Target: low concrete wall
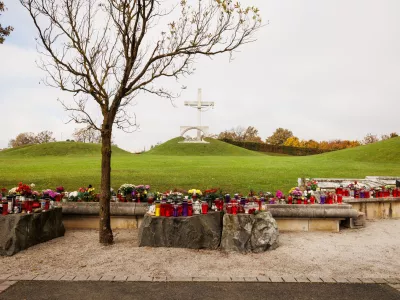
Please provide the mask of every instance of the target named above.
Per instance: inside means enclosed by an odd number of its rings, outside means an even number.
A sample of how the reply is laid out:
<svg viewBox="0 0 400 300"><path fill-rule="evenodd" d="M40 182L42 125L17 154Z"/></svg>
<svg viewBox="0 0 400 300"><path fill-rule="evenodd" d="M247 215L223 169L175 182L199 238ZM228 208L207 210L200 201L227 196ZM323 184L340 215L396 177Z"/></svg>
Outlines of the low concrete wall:
<svg viewBox="0 0 400 300"><path fill-rule="evenodd" d="M331 205L287 205L273 204L268 206L268 210L277 221L279 230L286 231L323 231L338 232L340 223L343 219L358 218L359 212L353 208L351 204ZM99 210L99 203L79 202L58 203L63 207L63 216L64 224L67 229L98 229L99 225L99 220L98 216ZM111 203L111 227L114 229L124 229L139 228L147 208L147 204L141 203Z"/></svg>
<svg viewBox="0 0 400 300"><path fill-rule="evenodd" d="M379 198L357 199L343 199L344 202L351 204L354 209L360 212L364 213L367 220L379 219L394 218L400 218L400 197L395 198Z"/></svg>

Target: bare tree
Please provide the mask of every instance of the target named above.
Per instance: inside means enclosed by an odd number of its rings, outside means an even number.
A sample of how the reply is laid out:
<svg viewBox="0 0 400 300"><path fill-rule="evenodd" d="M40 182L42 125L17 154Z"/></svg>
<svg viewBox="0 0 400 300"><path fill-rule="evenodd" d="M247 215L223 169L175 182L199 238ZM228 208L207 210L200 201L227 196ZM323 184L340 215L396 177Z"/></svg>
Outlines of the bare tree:
<svg viewBox="0 0 400 300"><path fill-rule="evenodd" d="M378 139L377 135L373 135L372 133L368 133L364 138L362 142L362 144L366 145L367 144L371 144L379 141L379 137Z"/></svg>
<svg viewBox="0 0 400 300"><path fill-rule="evenodd" d="M51 131L42 131L37 134L35 138L35 143L37 144L41 144L45 143L54 142L56 141L54 137L53 136L53 132Z"/></svg>
<svg viewBox="0 0 400 300"><path fill-rule="evenodd" d="M0 25L0 44L3 44L5 40L5 37L9 36L11 32L12 32L14 28L11 26L2 27L1 23ZM3 12L8 9L4 5L3 1L0 1L0 12ZM0 15L1 17L1 13Z"/></svg>
<svg viewBox="0 0 400 300"><path fill-rule="evenodd" d="M73 134L74 137L76 142L91 143L101 143L101 135L99 131L93 128L89 125L84 128L76 129L75 130Z"/></svg>
<svg viewBox="0 0 400 300"><path fill-rule="evenodd" d="M114 242L110 223L110 189L111 137L113 125L128 132L135 128L136 120L129 115L127 108L140 92L146 92L171 99L177 95L169 90L158 86L160 78L171 78L175 79L193 73L195 58L200 55L211 56L223 53L231 53L243 45L253 41L254 32L262 25L258 9L254 7L241 7L238 3L234 4L231 0L193 0L194 5L189 5L187 0L173 1L175 5L167 8L166 1L152 0L19 0L31 16L39 34L39 50L43 58L41 67L48 75L45 82L49 85L74 94L73 104L62 103L65 109L70 112L71 121L88 124L102 133L102 147L100 213L100 243L107 244ZM88 104L96 103L101 113L100 120L86 108Z"/></svg>
<svg viewBox="0 0 400 300"><path fill-rule="evenodd" d="M16 147L30 145L36 144L35 137L34 133L28 132L24 132L26 133L21 133L17 135L15 139L11 139L9 142L9 147L15 148Z"/></svg>

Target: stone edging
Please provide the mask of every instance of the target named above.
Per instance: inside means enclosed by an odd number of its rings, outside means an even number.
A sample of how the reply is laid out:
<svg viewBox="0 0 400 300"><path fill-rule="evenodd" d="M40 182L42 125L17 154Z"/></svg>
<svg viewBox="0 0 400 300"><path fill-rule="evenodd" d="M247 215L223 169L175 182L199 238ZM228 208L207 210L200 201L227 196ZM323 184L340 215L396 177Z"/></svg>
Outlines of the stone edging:
<svg viewBox="0 0 400 300"><path fill-rule="evenodd" d="M157 277L134 275L115 275L91 276L83 274L74 275L64 274L42 274L40 275L0 275L0 293L19 281L29 281L33 280L50 281L96 281L119 282L223 282L227 283L232 282L252 282L275 283L328 283L333 284L337 283L346 284L386 284L400 292L400 278L395 278L391 277L387 278L341 278L301 276L297 277L290 276L274 277L263 276L251 277L232 277L228 276L212 277L178 277L156 276Z"/></svg>

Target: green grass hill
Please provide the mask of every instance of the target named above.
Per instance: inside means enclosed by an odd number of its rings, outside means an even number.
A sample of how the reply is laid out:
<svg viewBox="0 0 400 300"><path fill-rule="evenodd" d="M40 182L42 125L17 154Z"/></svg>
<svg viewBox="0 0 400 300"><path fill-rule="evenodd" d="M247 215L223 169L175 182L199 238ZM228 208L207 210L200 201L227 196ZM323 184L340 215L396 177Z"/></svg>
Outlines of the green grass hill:
<svg viewBox="0 0 400 300"><path fill-rule="evenodd" d="M116 147L113 149L111 179L113 188L118 189L123 183L142 184L149 184L153 192L177 188L186 189L196 188L200 189L219 188L230 193L248 193L250 189L257 191L275 191L279 189L286 192L297 183L297 178L363 178L367 176L400 176L400 138L395 138L369 145L312 156L272 156L254 152L215 140L209 140L211 144L178 144L179 139L174 139L156 147L147 153L139 155L133 155ZM12 188L20 182L36 184L38 190L62 185L69 191L73 191L82 186L93 185L98 192L100 186L101 160L100 145L68 142L57 142L5 150L0 152L0 187Z"/></svg>
<svg viewBox="0 0 400 300"><path fill-rule="evenodd" d="M360 161L361 162L400 162L400 137L397 137L375 143L347 149L322 154L318 155L318 157L334 159L335 160Z"/></svg>
<svg viewBox="0 0 400 300"><path fill-rule="evenodd" d="M92 143L64 142L54 142L52 143L47 143L41 144L31 145L8 149L0 151L0 156L24 157L47 156L87 156L100 155L101 151L101 145ZM130 154L130 153L115 146L112 147L113 154Z"/></svg>
<svg viewBox="0 0 400 300"><path fill-rule="evenodd" d="M236 146L215 139L207 138L205 140L210 143L178 143L185 139L181 137L177 137L155 147L145 154L154 155L181 156L258 156L263 154L252 151Z"/></svg>

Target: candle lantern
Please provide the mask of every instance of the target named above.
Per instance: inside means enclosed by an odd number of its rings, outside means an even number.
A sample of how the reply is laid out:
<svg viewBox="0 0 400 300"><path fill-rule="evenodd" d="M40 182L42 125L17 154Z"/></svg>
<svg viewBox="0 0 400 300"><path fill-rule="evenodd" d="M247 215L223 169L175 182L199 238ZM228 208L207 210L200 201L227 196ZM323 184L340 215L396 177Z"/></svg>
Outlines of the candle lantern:
<svg viewBox="0 0 400 300"><path fill-rule="evenodd" d="M322 194L321 193L320 200L320 204L325 204L326 199L326 195Z"/></svg>
<svg viewBox="0 0 400 300"><path fill-rule="evenodd" d="M161 205L159 200L156 200L155 205L155 216L158 217L161 215Z"/></svg>
<svg viewBox="0 0 400 300"><path fill-rule="evenodd" d="M230 195L228 194L226 194L225 197L225 203L229 203L231 199Z"/></svg>
<svg viewBox="0 0 400 300"><path fill-rule="evenodd" d="M232 214L232 203L228 203L226 207L226 213L228 214Z"/></svg>
<svg viewBox="0 0 400 300"><path fill-rule="evenodd" d="M310 204L315 204L315 196L313 195L311 195L310 200Z"/></svg>
<svg viewBox="0 0 400 300"><path fill-rule="evenodd" d="M342 204L342 197L344 197L340 194L338 194L337 197L337 202L338 204Z"/></svg>
<svg viewBox="0 0 400 300"><path fill-rule="evenodd" d="M206 201L202 201L201 206L201 210L202 214L207 214L208 212L208 203Z"/></svg>
<svg viewBox="0 0 400 300"><path fill-rule="evenodd" d="M194 201L193 204L193 213L194 215L198 215L201 214L202 208L202 204L197 200L198 201Z"/></svg>
<svg viewBox="0 0 400 300"><path fill-rule="evenodd" d="M176 202L173 206L173 217L178 217L179 215L179 211L178 207L179 207L177 203Z"/></svg>
<svg viewBox="0 0 400 300"><path fill-rule="evenodd" d="M188 205L188 216L193 216L193 206L191 202L189 202Z"/></svg>
<svg viewBox="0 0 400 300"><path fill-rule="evenodd" d="M188 215L188 203L187 199L184 199L182 205L182 216L183 216L187 217Z"/></svg>
<svg viewBox="0 0 400 300"><path fill-rule="evenodd" d="M3 207L2 211L2 215L7 215L8 213L8 203L7 198L3 198L2 201L2 207Z"/></svg>
<svg viewBox="0 0 400 300"><path fill-rule="evenodd" d="M231 213L234 215L236 215L238 210L238 204L235 200L234 204L233 202L231 208Z"/></svg>
<svg viewBox="0 0 400 300"><path fill-rule="evenodd" d="M166 204L165 202L165 217L171 217L173 214L173 207L171 202L169 200Z"/></svg>

